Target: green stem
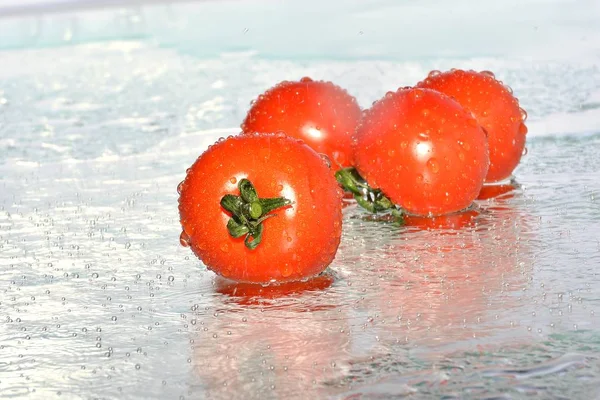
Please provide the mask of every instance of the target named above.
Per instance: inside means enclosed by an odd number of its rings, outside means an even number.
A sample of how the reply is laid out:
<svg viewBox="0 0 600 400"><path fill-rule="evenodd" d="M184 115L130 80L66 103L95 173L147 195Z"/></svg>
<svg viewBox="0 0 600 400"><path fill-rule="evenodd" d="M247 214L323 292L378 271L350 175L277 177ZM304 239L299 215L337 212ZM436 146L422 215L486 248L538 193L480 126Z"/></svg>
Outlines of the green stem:
<svg viewBox="0 0 600 400"><path fill-rule="evenodd" d="M345 191L352 193L359 206L372 213L386 212L390 212L394 218L395 222L402 224L404 221L402 210L393 203L390 199L386 197L380 189L375 189L370 187L364 178L363 179L355 168L349 167L337 171L335 175L338 182Z"/></svg>
<svg viewBox="0 0 600 400"><path fill-rule="evenodd" d="M252 183L247 179L241 179L237 186L240 191L240 196L229 194L223 196L220 203L223 208L232 214L227 224L227 228L230 235L235 238L245 237L244 242L248 249L253 250L260 244L264 228L263 223L266 219L276 216L276 214L268 214L272 211L289 205L293 202L283 197L275 198L268 198L260 199Z"/></svg>

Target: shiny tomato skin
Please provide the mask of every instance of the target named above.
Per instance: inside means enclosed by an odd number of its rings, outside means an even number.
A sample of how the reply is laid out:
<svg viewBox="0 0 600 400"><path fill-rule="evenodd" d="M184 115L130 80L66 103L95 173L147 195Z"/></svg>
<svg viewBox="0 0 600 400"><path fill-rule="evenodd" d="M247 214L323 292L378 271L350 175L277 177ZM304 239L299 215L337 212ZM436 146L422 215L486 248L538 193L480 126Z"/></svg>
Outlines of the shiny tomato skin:
<svg viewBox="0 0 600 400"><path fill-rule="evenodd" d="M394 202L412 215L435 216L460 211L472 204L482 187L489 164L488 146L485 134L474 118L449 96L427 89L403 88L394 93L390 92L367 111L356 133L355 149L356 167L372 188L379 188Z"/></svg>
<svg viewBox="0 0 600 400"><path fill-rule="evenodd" d="M315 81L308 78L304 78L299 81L285 81L278 84L261 95L254 101L241 127L243 132L282 132L288 135L302 140L319 153L327 155L331 161L334 170L344 167L349 167L353 165L352 152L352 136L361 118L361 110L355 98L346 91L330 82Z"/></svg>
<svg viewBox="0 0 600 400"><path fill-rule="evenodd" d="M451 96L473 115L487 133L490 153L490 166L486 178L486 182L496 182L509 178L520 161L525 147L527 128L525 124L526 113L519 106L518 100L512 95L511 91L495 78L491 72L466 71L456 69L446 72L432 71L425 80L417 84L417 87L432 89Z"/></svg>
<svg viewBox="0 0 600 400"><path fill-rule="evenodd" d="M186 178L180 185L179 207L182 229L182 245L186 242L207 268L222 276L235 281L257 283L294 281L314 276L322 272L333 260L341 238L341 192L328 166L321 156L301 141L281 134L254 134L232 136L213 145L200 156L188 171ZM290 205L272 212L275 216L263 221L264 229L261 242L256 249L250 250L244 244L244 238L232 238L225 227L231 215L219 204L225 194L239 195L238 182L244 178L251 180L260 198L284 197L292 201Z"/></svg>

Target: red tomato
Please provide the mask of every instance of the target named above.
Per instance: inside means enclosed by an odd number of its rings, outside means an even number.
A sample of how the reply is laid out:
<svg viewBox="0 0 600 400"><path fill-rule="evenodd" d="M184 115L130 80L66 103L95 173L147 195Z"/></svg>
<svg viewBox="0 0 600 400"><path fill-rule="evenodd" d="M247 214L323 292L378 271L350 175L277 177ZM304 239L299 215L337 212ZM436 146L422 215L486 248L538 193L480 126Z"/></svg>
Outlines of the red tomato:
<svg viewBox="0 0 600 400"><path fill-rule="evenodd" d="M253 103L241 127L244 132L283 132L288 135L302 140L318 152L326 155L330 158L333 168L348 167L353 165L352 152L352 136L361 116L361 110L355 99L343 89L329 82L314 81L309 78L304 78L299 81L290 82L286 81L280 83L263 94Z"/></svg>
<svg viewBox="0 0 600 400"><path fill-rule="evenodd" d="M356 134L355 158L358 171L367 181L371 187L381 189L384 194L411 214L432 216L455 212L467 208L477 196L483 184L489 164L488 147L485 133L472 116L450 97L432 90L404 88L394 93L390 92L367 112Z"/></svg>
<svg viewBox="0 0 600 400"><path fill-rule="evenodd" d="M179 206L182 228L182 244L189 245L206 266L216 273L232 280L257 283L294 281L317 275L331 263L339 245L341 234L341 192L328 166L318 153L300 141L281 134L255 134L235 136L220 140L201 155L192 166L178 189L180 193ZM242 183L252 182L258 198L244 203L250 195L246 186L246 191L242 191ZM271 211L266 211L273 200L287 200ZM242 202L237 209L224 203L225 198L233 202ZM231 210L243 210L241 217ZM242 216L250 224L244 226ZM260 243L254 248L258 239Z"/></svg>
<svg viewBox="0 0 600 400"><path fill-rule="evenodd" d="M510 176L519 163L524 150L527 128L525 124L526 114L519 106L518 100L512 95L511 89L504 86L500 81L496 80L491 72L481 72L457 70L453 70L443 73L436 71L431 72L427 79L419 83L417 87L433 89L451 96L455 99L472 114L487 133L489 143L490 159L490 165L485 182L493 182L500 181Z"/></svg>

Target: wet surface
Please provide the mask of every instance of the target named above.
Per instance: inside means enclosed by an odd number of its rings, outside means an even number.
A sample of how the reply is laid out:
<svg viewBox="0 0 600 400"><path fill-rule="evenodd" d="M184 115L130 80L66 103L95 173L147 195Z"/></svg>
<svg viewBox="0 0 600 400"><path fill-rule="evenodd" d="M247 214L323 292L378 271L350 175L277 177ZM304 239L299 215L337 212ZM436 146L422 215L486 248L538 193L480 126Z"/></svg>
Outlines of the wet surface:
<svg viewBox="0 0 600 400"><path fill-rule="evenodd" d="M470 212L433 220L413 218L405 227L362 219L354 204L345 207L343 240L336 259L324 275L310 282L267 288L233 284L210 273L180 242L176 187L195 158L218 137L235 134L251 99L277 80L310 75L335 81L356 95L365 107L390 88L424 77L431 68L444 69L469 63L464 60L410 62L305 62L269 61L243 53L203 60L142 41L110 42L57 48L0 52L0 181L0 394L8 398L233 398L327 397L345 399L410 398L523 398L531 394L547 398L593 398L599 395L600 311L600 174L600 134L589 130L595 109L578 105L592 103L600 85L597 60L553 64L534 71L529 65L490 59L487 66L512 85L531 117L528 151L511 184L489 190ZM544 87L543 101L538 101L540 80L551 81L560 74L561 81ZM577 88L586 70L586 94ZM392 71L412 71L401 78L392 78ZM556 103L549 100L551 93L564 93ZM556 135L556 122L568 128Z"/></svg>

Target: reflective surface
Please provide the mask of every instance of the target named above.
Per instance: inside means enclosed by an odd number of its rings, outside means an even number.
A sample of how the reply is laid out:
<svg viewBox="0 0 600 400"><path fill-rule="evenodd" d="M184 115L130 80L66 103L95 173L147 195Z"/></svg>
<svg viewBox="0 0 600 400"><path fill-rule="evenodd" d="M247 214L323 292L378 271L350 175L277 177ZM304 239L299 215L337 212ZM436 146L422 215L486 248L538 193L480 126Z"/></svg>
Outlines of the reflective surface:
<svg viewBox="0 0 600 400"><path fill-rule="evenodd" d="M533 393L545 398L594 398L600 395L600 285L598 271L600 264L600 133L597 127L600 72L598 53L575 59L559 54L549 63L514 54L512 59L479 57L377 61L275 60L243 52L204 57L146 39L0 51L0 332L0 397L13 398L234 398L388 398L392 396L463 398L523 398ZM351 91L365 107L391 88L416 82L434 68L469 67L492 70L513 87L530 116L527 152L515 174L514 184L488 190L470 213L431 220L413 218L405 228L363 219L352 203L345 208L343 244L326 275L308 283L266 288L238 285L216 278L180 243L176 188L192 161L218 137L236 133L251 99L278 80L310 76L332 80ZM204 6L189 5L170 9L181 18ZM165 12L162 8L143 9L146 17ZM192 36L177 43L190 48ZM586 36L597 35L591 26Z"/></svg>

